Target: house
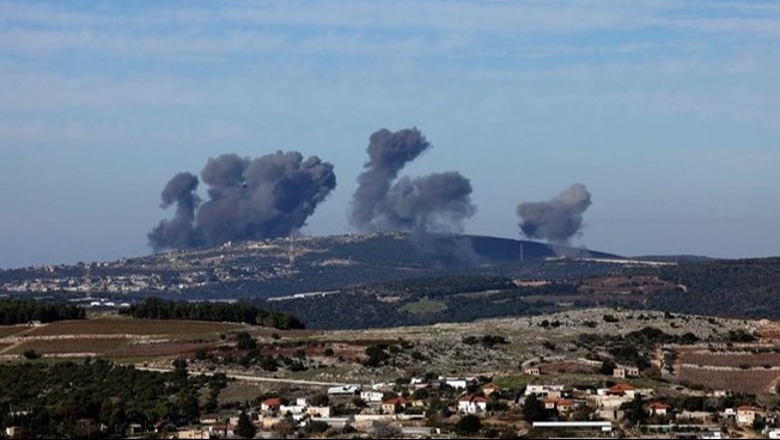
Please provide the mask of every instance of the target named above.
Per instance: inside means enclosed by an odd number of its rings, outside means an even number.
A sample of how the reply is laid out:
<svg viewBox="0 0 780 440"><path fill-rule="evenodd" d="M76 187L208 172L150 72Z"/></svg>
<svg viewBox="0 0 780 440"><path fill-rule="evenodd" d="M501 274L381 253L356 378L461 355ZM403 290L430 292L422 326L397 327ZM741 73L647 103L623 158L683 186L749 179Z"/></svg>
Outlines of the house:
<svg viewBox="0 0 780 440"><path fill-rule="evenodd" d="M606 389L604 394L614 396L625 396L631 398L633 398L636 393L636 389L633 385L626 383L618 383L609 388Z"/></svg>
<svg viewBox="0 0 780 440"><path fill-rule="evenodd" d="M382 410L385 414L394 414L405 410L409 402L405 398L401 397L394 398L383 401L381 406Z"/></svg>
<svg viewBox="0 0 780 440"><path fill-rule="evenodd" d="M474 378L446 378L440 377L439 379L449 386L455 389L466 389L468 385L474 382Z"/></svg>
<svg viewBox="0 0 780 440"><path fill-rule="evenodd" d="M219 419L217 414L202 414L199 419L201 425L209 425L217 423Z"/></svg>
<svg viewBox="0 0 780 440"><path fill-rule="evenodd" d="M487 384L482 386L481 388L485 396L489 396L495 393L501 394L500 393L502 392L502 388L499 386L493 383L489 383Z"/></svg>
<svg viewBox="0 0 780 440"><path fill-rule="evenodd" d="M261 402L261 410L263 413L276 412L280 410L281 404L281 400L278 398L270 398Z"/></svg>
<svg viewBox="0 0 780 440"><path fill-rule="evenodd" d="M281 415L288 414L288 413L292 415L300 414L306 411L308 405L305 398L297 398L294 405L281 405L278 410Z"/></svg>
<svg viewBox="0 0 780 440"><path fill-rule="evenodd" d="M566 414L570 413L577 404L573 401L569 399L559 399L556 404L556 409L562 414Z"/></svg>
<svg viewBox="0 0 780 440"><path fill-rule="evenodd" d="M668 415L668 411L670 408L670 406L661 402L654 402L649 405L648 408L650 415L664 416Z"/></svg>
<svg viewBox="0 0 780 440"><path fill-rule="evenodd" d="M541 372L539 368L537 367L532 367L524 370L524 373L528 375L532 375L537 376L541 375Z"/></svg>
<svg viewBox="0 0 780 440"><path fill-rule="evenodd" d="M306 411L310 416L318 418L331 418L331 406L316 407L312 406L306 409Z"/></svg>
<svg viewBox="0 0 780 440"><path fill-rule="evenodd" d="M464 396L458 400L458 411L469 414L474 414L486 411L487 407L488 400L484 397L480 396Z"/></svg>
<svg viewBox="0 0 780 440"><path fill-rule="evenodd" d="M757 417L761 418L764 414L764 410L760 408L753 406L746 405L736 408L736 421L738 425L748 426L753 424Z"/></svg>
<svg viewBox="0 0 780 440"><path fill-rule="evenodd" d="M365 390L360 392L360 398L366 402L381 402L384 396L382 392Z"/></svg>
<svg viewBox="0 0 780 440"><path fill-rule="evenodd" d="M622 366L618 366L613 371L613 376L617 378L622 378L622 379L635 377L639 377L639 367Z"/></svg>
<svg viewBox="0 0 780 440"><path fill-rule="evenodd" d="M236 426L226 423L220 422L215 424L208 427L208 434L218 437L226 437L235 435Z"/></svg>
<svg viewBox="0 0 780 440"><path fill-rule="evenodd" d="M546 410L556 410L560 413L567 413L571 411L574 407L574 403L572 400L559 398L547 398L543 400Z"/></svg>
<svg viewBox="0 0 780 440"><path fill-rule="evenodd" d="M206 439L210 439L211 437L209 432L205 430L201 429L184 429L177 432L177 438L180 439L197 440Z"/></svg>
<svg viewBox="0 0 780 440"><path fill-rule="evenodd" d="M535 394L540 397L548 397L552 395L559 397L563 394L565 388L564 385L550 385L546 384L538 385L533 384L527 386L525 392L525 396L529 396L531 394Z"/></svg>

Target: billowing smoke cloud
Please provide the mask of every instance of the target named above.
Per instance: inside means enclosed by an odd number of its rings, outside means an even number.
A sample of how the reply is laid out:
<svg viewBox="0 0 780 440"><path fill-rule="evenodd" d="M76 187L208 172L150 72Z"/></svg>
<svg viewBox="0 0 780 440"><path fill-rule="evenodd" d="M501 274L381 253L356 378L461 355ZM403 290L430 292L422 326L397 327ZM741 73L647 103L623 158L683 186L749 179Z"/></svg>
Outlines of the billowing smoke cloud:
<svg viewBox="0 0 780 440"><path fill-rule="evenodd" d="M382 206L383 215L378 218L376 222L383 229L392 229L434 231L450 231L453 227L460 233L462 220L473 215L476 211L475 206L469 201L472 188L469 180L456 172L446 172L436 173L413 179L406 177L399 179L390 190Z"/></svg>
<svg viewBox="0 0 780 440"><path fill-rule="evenodd" d="M162 193L162 207L166 208L175 202L178 207L172 220L163 220L148 235L149 245L156 250L171 248L182 248L219 244L233 240L259 239L286 236L305 225L307 219L336 186L336 180L332 165L314 156L304 160L300 152L279 152L251 160L232 153L209 159L201 174L202 181L209 186L208 193L209 199L202 203L195 193L198 183L197 177L189 173L179 173L167 184Z"/></svg>
<svg viewBox="0 0 780 440"><path fill-rule="evenodd" d="M540 202L528 202L519 204L517 208L517 214L522 220L519 225L522 231L527 237L543 239L556 244L565 244L572 237L580 231L583 225L582 213L591 205L591 195L583 184L577 183L572 185L550 201Z"/></svg>
<svg viewBox="0 0 780 440"><path fill-rule="evenodd" d="M172 220L163 220L148 234L149 242L155 249L162 247L170 247L177 248L188 247L193 239L194 232L193 228L194 210L200 201L195 192L198 185L198 178L193 174L186 172L182 172L173 177L166 185L161 194L161 207L165 209L176 202L176 211Z"/></svg>
<svg viewBox="0 0 780 440"><path fill-rule="evenodd" d="M476 208L469 199L472 189L469 180L456 172L437 173L417 178L403 177L393 184L402 168L431 146L419 130L413 128L392 132L384 128L371 135L368 148L369 159L364 165L365 170L358 178L359 185L353 196L351 218L351 224L361 230L372 231L394 231L399 230L423 232L431 231L444 232L461 231L463 219L474 215Z"/></svg>

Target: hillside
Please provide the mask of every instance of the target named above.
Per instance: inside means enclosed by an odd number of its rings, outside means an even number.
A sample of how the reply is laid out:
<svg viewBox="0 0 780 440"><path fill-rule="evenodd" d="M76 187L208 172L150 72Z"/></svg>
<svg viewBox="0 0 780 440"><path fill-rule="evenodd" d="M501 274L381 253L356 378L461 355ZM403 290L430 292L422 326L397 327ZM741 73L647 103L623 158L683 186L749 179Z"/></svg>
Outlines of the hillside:
<svg viewBox="0 0 780 440"><path fill-rule="evenodd" d="M780 257L759 259L731 260L698 262L665 267L659 271L659 276L663 279L684 287L673 292L652 298L648 303L648 307L677 312L705 314L718 316L764 318L777 319L780 315Z"/></svg>
<svg viewBox="0 0 780 440"><path fill-rule="evenodd" d="M554 248L541 243L489 237L458 235L421 235L399 234L370 234L321 237L303 237L234 243L214 247L175 251L142 257L111 262L39 267L0 271L0 289L11 295L39 296L64 295L95 295L119 297L125 300L153 295L192 299L266 298L308 292L335 290L363 284L381 283L408 278L438 276L454 273L509 276L519 278L550 278L557 279L609 272L617 266L614 262L605 265L592 261L568 265L564 260L549 260L559 255L594 258L617 258L609 254L570 248Z"/></svg>

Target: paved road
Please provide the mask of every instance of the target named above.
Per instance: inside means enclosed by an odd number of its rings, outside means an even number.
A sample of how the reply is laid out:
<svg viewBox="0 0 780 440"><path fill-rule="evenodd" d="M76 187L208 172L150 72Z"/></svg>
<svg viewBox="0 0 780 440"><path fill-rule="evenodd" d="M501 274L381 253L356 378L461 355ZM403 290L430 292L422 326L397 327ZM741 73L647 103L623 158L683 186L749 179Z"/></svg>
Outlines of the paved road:
<svg viewBox="0 0 780 440"><path fill-rule="evenodd" d="M229 378L241 381L257 382L285 383L302 385L323 386L332 387L350 385L345 383L316 381L292 379L275 378L241 375L229 373L224 374ZM168 372L173 371L173 368L147 367L140 365L135 365L136 369L145 371ZM202 374L208 376L213 376L215 372L199 372L189 371L190 375Z"/></svg>

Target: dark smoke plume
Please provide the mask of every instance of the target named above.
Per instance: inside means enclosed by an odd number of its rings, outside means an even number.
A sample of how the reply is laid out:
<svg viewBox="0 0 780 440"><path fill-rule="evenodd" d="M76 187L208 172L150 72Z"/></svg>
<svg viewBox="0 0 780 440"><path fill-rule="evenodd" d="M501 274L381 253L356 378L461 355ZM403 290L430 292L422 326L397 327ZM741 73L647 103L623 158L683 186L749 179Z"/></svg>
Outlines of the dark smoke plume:
<svg viewBox="0 0 780 440"><path fill-rule="evenodd" d="M540 202L528 202L519 204L517 208L517 214L522 220L519 225L523 233L529 238L536 238L543 239L555 244L566 244L571 237L580 232L583 224L582 214L591 205L591 195L583 184L577 183L572 185L550 201Z"/></svg>
<svg viewBox="0 0 780 440"><path fill-rule="evenodd" d="M197 177L189 173L179 173L167 184L162 193L162 207L166 208L175 202L177 209L173 219L161 221L148 235L150 246L156 250L220 244L226 241L269 238L289 235L306 224L306 220L337 184L332 165L321 161L316 155L304 161L300 152L279 152L251 160L232 153L209 159L201 174L201 178L208 186L209 199L202 204L195 193L198 183Z"/></svg>
<svg viewBox="0 0 780 440"><path fill-rule="evenodd" d="M383 215L376 220L380 228L394 230L415 230L445 232L462 232L462 220L473 215L476 211L475 206L469 201L472 188L469 180L456 172L446 172L436 173L413 179L406 177L399 179L390 190L382 206Z"/></svg>
<svg viewBox="0 0 780 440"><path fill-rule="evenodd" d="M367 151L370 159L364 164L365 171L358 177L359 185L353 196L351 218L351 224L363 231L384 231L453 232L462 230L462 221L477 212L469 197L472 191L469 180L456 172L439 173L413 179L404 177L393 184L402 168L431 146L417 128L391 132L384 128L371 135Z"/></svg>
<svg viewBox="0 0 780 440"><path fill-rule="evenodd" d="M371 223L380 213L381 209L380 205L385 198L390 188L391 183L396 179L400 170L409 162L413 160L426 150L430 145L419 130L414 128L391 132L385 128L371 134L367 150L370 159L363 165L366 170L358 178L359 185L353 196L353 207L351 219L352 225L362 230L376 229Z"/></svg>

